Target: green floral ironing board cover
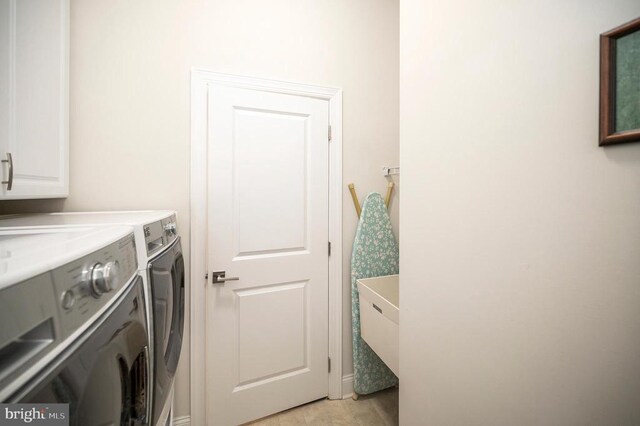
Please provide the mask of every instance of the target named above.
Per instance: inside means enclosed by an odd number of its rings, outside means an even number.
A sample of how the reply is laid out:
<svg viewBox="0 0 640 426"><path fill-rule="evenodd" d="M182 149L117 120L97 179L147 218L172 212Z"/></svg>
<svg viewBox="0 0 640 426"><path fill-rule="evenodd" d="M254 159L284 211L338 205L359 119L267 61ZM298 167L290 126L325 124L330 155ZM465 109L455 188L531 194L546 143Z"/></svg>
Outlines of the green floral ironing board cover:
<svg viewBox="0 0 640 426"><path fill-rule="evenodd" d="M354 392L358 394L369 394L398 384L398 379L361 337L359 297L356 280L366 278L396 274L399 272L399 252L385 204L381 195L376 192L368 195L364 202L354 241L351 264L352 327L353 346Z"/></svg>

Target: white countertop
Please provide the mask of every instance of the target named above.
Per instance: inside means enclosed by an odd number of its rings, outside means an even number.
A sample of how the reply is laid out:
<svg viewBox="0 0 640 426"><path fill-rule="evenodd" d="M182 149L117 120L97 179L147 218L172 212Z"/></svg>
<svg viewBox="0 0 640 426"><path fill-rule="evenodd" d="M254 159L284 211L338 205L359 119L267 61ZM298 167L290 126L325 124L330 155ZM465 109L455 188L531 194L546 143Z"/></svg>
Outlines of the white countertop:
<svg viewBox="0 0 640 426"><path fill-rule="evenodd" d="M94 212L73 212L38 214L8 215L0 216L0 229L11 227L25 228L25 229L45 226L52 227L75 226L115 224L130 225L136 225L145 224L158 221L176 213L174 211L166 210L154 210L152 211L116 211Z"/></svg>
<svg viewBox="0 0 640 426"><path fill-rule="evenodd" d="M12 229L0 229L0 289L7 287L51 270L96 251L132 233L134 229L129 226L87 227L70 228Z"/></svg>

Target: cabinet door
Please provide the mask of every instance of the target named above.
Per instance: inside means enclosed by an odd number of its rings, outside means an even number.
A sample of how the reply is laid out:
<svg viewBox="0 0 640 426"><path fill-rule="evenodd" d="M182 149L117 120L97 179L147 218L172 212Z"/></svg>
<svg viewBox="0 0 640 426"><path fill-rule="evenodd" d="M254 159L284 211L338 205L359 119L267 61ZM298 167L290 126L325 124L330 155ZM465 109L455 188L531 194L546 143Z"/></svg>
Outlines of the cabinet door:
<svg viewBox="0 0 640 426"><path fill-rule="evenodd" d="M68 96L69 0L0 0L0 136L0 156L3 181L8 181L11 167L13 175L11 191L6 183L0 186L0 199L51 198L68 196ZM8 161L10 153L12 164Z"/></svg>

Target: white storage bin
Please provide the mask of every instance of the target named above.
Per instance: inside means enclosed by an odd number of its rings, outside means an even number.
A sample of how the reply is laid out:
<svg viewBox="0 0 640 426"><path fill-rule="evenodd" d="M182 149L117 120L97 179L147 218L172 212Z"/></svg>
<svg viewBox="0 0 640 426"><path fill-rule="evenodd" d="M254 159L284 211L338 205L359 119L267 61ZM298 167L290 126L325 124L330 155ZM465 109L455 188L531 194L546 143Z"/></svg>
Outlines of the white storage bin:
<svg viewBox="0 0 640 426"><path fill-rule="evenodd" d="M388 276L356 280L359 293L361 336L365 341L397 376L399 375L399 356L398 352L399 348L399 275Z"/></svg>

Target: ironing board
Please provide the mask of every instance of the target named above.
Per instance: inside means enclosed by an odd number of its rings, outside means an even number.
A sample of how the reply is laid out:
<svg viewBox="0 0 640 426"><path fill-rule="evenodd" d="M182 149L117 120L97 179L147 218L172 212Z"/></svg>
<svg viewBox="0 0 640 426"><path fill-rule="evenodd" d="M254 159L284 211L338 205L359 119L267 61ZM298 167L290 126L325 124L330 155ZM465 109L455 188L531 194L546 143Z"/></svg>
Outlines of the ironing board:
<svg viewBox="0 0 640 426"><path fill-rule="evenodd" d="M354 391L354 400L359 395L369 394L398 384L398 379L361 337L359 297L358 298L357 279L397 274L399 270L399 252L385 204L381 194L373 193L368 195L364 202L354 241L351 263L352 327L353 345Z"/></svg>

